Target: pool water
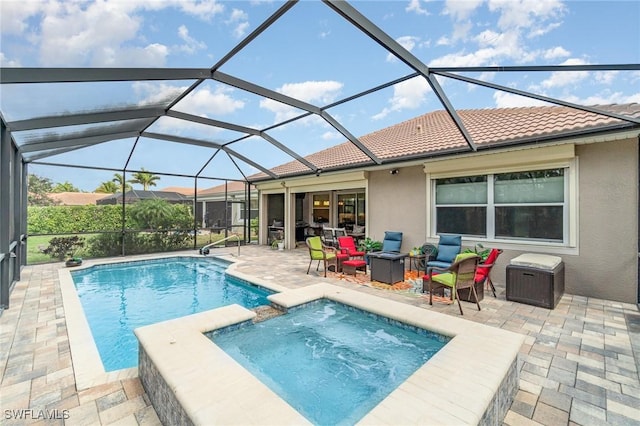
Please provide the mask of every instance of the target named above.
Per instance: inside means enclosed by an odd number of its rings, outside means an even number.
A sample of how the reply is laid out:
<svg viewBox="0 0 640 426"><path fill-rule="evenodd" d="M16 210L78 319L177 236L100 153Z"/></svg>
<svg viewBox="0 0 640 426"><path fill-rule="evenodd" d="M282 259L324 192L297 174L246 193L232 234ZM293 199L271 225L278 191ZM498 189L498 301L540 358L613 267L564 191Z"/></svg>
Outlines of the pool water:
<svg viewBox="0 0 640 426"><path fill-rule="evenodd" d="M231 330L209 333L209 337L228 354L313 423L320 425L353 425L373 408L446 344L448 338L437 334L391 323L387 320L334 302L323 300L291 311L285 315Z"/></svg>
<svg viewBox="0 0 640 426"><path fill-rule="evenodd" d="M213 259L189 258L185 257L100 265L83 270L72 272L72 277L84 311L106 371L138 366L138 342L133 333L135 328L235 303L250 308L269 304L267 297L272 292L225 275L227 264Z"/></svg>

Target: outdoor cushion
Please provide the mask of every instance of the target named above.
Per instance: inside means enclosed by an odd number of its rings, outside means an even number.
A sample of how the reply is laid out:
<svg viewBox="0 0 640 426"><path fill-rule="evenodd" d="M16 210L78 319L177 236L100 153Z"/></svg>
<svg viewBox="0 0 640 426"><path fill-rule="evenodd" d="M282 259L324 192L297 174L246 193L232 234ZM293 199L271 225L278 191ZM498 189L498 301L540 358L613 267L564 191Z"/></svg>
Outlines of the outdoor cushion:
<svg viewBox="0 0 640 426"><path fill-rule="evenodd" d="M562 261L562 257L541 254L529 253L525 253L511 260L509 264L520 266L538 269L548 270L550 271L556 268Z"/></svg>
<svg viewBox="0 0 640 426"><path fill-rule="evenodd" d="M383 244L382 249L383 252L400 252L402 242L403 234L402 232L389 231L385 231L385 236L383 240Z"/></svg>
<svg viewBox="0 0 640 426"><path fill-rule="evenodd" d="M428 267L430 268L435 267L435 268L444 269L448 268L451 264L451 262L433 261L429 261L428 263Z"/></svg>
<svg viewBox="0 0 640 426"><path fill-rule="evenodd" d="M307 239L312 250L310 254L312 260L321 260L326 258L328 260L334 258L336 255L332 252L324 252L322 244L320 237L311 237Z"/></svg>
<svg viewBox="0 0 640 426"><path fill-rule="evenodd" d="M338 245L342 252L349 256L354 257L363 257L366 253L362 251L358 251L356 247L354 238L350 236L344 236L342 237L338 237Z"/></svg>
<svg viewBox="0 0 640 426"><path fill-rule="evenodd" d="M444 262L448 264L452 264L456 256L460 253L461 247L461 235L441 235L439 240L438 247L438 253L436 258L436 262ZM435 266L435 262L433 265L430 261L429 266Z"/></svg>
<svg viewBox="0 0 640 426"><path fill-rule="evenodd" d="M475 275L475 282L479 283L484 281L490 270L490 267L484 267L482 268L478 268ZM499 249L492 249L489 255L485 261L484 264L488 265L492 265L496 260L499 254Z"/></svg>
<svg viewBox="0 0 640 426"><path fill-rule="evenodd" d="M446 272L448 273L443 273L431 276L431 280L440 283L449 287L453 287L455 284L455 274L450 272ZM476 256L476 253L460 253L455 256L454 263L470 257Z"/></svg>

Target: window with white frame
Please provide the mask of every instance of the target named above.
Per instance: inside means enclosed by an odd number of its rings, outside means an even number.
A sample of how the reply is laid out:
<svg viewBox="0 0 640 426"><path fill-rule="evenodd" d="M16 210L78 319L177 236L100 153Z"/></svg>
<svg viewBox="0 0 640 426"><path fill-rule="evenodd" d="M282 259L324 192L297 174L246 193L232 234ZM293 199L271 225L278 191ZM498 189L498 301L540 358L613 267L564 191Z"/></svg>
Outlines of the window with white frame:
<svg viewBox="0 0 640 426"><path fill-rule="evenodd" d="M435 230L437 234L446 233L458 234L477 238L526 240L556 242L565 242L568 228L567 202L568 196L565 168L550 169L435 179Z"/></svg>

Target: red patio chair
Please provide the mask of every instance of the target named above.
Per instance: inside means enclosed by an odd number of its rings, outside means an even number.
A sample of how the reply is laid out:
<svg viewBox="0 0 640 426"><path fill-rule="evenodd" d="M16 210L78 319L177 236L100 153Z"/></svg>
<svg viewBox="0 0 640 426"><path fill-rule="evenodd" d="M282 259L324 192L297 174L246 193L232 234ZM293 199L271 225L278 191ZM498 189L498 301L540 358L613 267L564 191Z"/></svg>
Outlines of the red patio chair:
<svg viewBox="0 0 640 426"><path fill-rule="evenodd" d="M481 284L485 284L487 289L491 289L495 298L496 296L495 287L491 280L490 275L491 270L495 263L498 257L503 251L501 249L497 249L493 248L490 252L487 258L484 263L478 265L475 276L475 283Z"/></svg>
<svg viewBox="0 0 640 426"><path fill-rule="evenodd" d="M365 252L361 251L358 251L355 242L354 238L351 236L342 236L338 238L338 242L339 248L342 253L346 253L350 259L355 258L364 258Z"/></svg>

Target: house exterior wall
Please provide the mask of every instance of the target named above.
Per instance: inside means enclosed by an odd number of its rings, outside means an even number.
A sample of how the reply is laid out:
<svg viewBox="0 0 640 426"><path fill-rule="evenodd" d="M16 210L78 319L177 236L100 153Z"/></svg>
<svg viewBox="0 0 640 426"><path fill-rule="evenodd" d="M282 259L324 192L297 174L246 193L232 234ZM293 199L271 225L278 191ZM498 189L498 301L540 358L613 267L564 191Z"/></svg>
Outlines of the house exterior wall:
<svg viewBox="0 0 640 426"><path fill-rule="evenodd" d="M575 147L578 164L578 223L577 248L573 252L533 246L529 249L512 249L508 245L485 243L489 247L496 247L504 250L492 272L493 281L502 285L506 283L506 267L513 258L527 252L535 252L561 256L565 264L565 293L632 303L637 303L638 281L637 273L638 231L638 141L632 138L620 141L579 145ZM463 241L463 246L469 247L474 244Z"/></svg>
<svg viewBox="0 0 640 426"><path fill-rule="evenodd" d="M574 209L575 199L578 203L576 234L569 247L529 246L506 243L483 243L488 247L496 247L504 250L492 272L493 281L505 286L506 278L506 267L512 258L528 252L541 253L560 256L565 264L565 293L632 303L637 302L638 282L637 272L638 232L638 144L635 138L625 140L575 145L575 154L577 161L577 197L570 202L570 209ZM402 250L407 253L412 247L421 245L426 241L437 244L437 236L429 235L428 198L429 183L421 166L399 168L399 173L393 175L387 170L369 172L367 232L371 238L381 240L386 230L400 231L404 232ZM475 241L463 240L463 248L473 247ZM535 154L531 152L524 157L530 157ZM519 155L513 158L523 158Z"/></svg>
<svg viewBox="0 0 640 426"><path fill-rule="evenodd" d="M517 241L491 242L463 239L463 248L473 247L476 242L481 242L487 247L504 249L492 271L493 281L504 286L506 279L506 267L513 258L523 253L540 253L561 256L565 264L565 293L637 304L638 290L638 162L639 152L637 136L625 139L596 143L581 143L511 152L477 154L438 164L430 163L397 167L398 173L393 174L388 170L368 170L361 176L357 186L366 186L367 236L382 241L385 231L403 231L402 251L406 252L426 242L437 244L438 236L432 234L430 213L432 196L430 181L434 173L457 175L461 170L471 173L482 173L497 167L518 170L527 170L528 164L549 165L556 167L563 164L571 164L571 188L569 194L570 237L564 245L522 243ZM295 192L330 190L340 181L340 187L349 187L350 183L338 174L317 180L314 185L299 185Z"/></svg>
<svg viewBox="0 0 640 426"><path fill-rule="evenodd" d="M367 199L367 235L373 239L382 241L385 231L399 231L403 232L402 252L407 252L415 246L420 246L425 242L426 234L426 181L422 166L412 166L398 169L398 174L391 174L389 170L373 171L369 173L369 181Z"/></svg>
<svg viewBox="0 0 640 426"><path fill-rule="evenodd" d="M580 185L580 255L567 259L567 292L575 294L633 303L637 301L638 223L638 141L634 139L628 140L578 146L580 173L579 179Z"/></svg>

